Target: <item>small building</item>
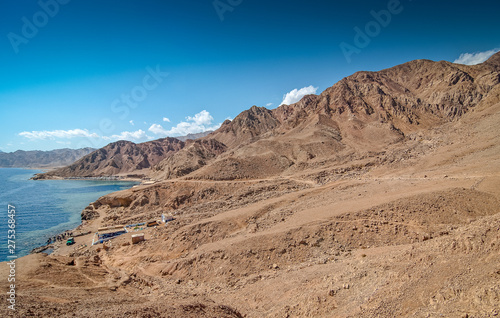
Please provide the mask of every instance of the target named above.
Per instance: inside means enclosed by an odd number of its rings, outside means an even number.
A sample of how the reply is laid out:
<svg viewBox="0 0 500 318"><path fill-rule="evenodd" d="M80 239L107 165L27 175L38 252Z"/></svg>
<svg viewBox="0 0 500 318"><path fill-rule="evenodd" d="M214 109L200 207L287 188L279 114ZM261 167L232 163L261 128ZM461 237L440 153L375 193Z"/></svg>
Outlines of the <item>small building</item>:
<svg viewBox="0 0 500 318"><path fill-rule="evenodd" d="M147 227L153 227L158 225L158 221L155 220L147 222Z"/></svg>
<svg viewBox="0 0 500 318"><path fill-rule="evenodd" d="M140 242L145 240L144 235L144 233L140 233L138 234L133 234L132 237L132 244L136 244Z"/></svg>
<svg viewBox="0 0 500 318"><path fill-rule="evenodd" d="M162 214L161 219L162 222L165 223L169 222L174 220L174 219L172 215L166 215Z"/></svg>
<svg viewBox="0 0 500 318"><path fill-rule="evenodd" d="M102 232L111 230L122 229L124 228L124 225L114 225L116 226L111 226L98 228L98 232Z"/></svg>

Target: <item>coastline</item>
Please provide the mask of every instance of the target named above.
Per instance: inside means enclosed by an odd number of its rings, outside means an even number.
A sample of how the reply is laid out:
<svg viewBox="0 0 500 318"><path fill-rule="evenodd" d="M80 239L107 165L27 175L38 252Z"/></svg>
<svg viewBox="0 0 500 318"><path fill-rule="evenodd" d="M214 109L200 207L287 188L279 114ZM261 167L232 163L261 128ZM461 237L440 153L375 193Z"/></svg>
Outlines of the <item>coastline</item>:
<svg viewBox="0 0 500 318"><path fill-rule="evenodd" d="M115 175L107 176L100 176L78 177L71 177L51 176L47 176L45 172L35 174L29 179L32 180L81 180L86 181L84 180L97 181L112 181L135 182L141 182L139 183L150 181L152 181L148 178L144 178L124 176ZM40 169L30 169L33 170L42 170ZM25 168L20 168L23 169Z"/></svg>
<svg viewBox="0 0 500 318"><path fill-rule="evenodd" d="M114 176L112 177L82 178L69 178L45 179L48 181L52 180L71 181L89 181L104 182L97 184L105 185L108 181L111 187L111 192L100 194L96 191L97 196L91 198L87 201L83 200L85 206L80 202L78 210L73 209L71 213L73 221L68 227L60 226L67 221L60 222L56 226L60 229L49 230L55 226L42 229L40 233L36 234L37 229L28 229L27 233L33 233L31 237L26 235L24 241L31 242L29 248L23 248L20 252L20 258L34 254L44 253L49 254L57 252L61 247L65 247L66 239L71 236L76 237L84 236L92 233L87 226L91 221L82 219L82 215L83 211L103 196L130 189L138 185L143 184L143 180L136 178L121 177ZM32 171L41 171L32 167L26 168L11 168L3 167L2 169L18 169L25 170L28 175ZM71 201L72 194L70 192L65 200L60 202L67 205L67 200ZM134 183L124 186L115 186L121 183ZM33 179L27 176L26 181ZM82 201L81 196L78 200ZM3 263L8 260L2 260ZM66 208L62 208L69 212ZM55 239L59 237L59 240Z"/></svg>
<svg viewBox="0 0 500 318"><path fill-rule="evenodd" d="M66 246L66 239L70 237L80 237L89 235L93 235L93 231L89 230L89 228L84 228L95 220L86 220L82 219L82 212L89 206L95 203L98 199L89 203L80 213L80 224L74 228L57 233L53 238L61 237L63 239L57 240L52 239L51 242L44 245L38 246L31 250L28 255L42 253L48 254L57 253L62 247ZM119 176L104 176L102 177L76 177L62 178L40 179L39 180L59 180L82 181L104 181L133 182L139 183L128 188L131 189L138 186L155 183L155 181ZM125 191L129 189L127 189L111 192L105 195L111 195L120 191ZM87 247L87 244L81 246L79 245L76 247ZM53 250L49 253L44 253L48 250ZM32 178L29 180L37 180Z"/></svg>

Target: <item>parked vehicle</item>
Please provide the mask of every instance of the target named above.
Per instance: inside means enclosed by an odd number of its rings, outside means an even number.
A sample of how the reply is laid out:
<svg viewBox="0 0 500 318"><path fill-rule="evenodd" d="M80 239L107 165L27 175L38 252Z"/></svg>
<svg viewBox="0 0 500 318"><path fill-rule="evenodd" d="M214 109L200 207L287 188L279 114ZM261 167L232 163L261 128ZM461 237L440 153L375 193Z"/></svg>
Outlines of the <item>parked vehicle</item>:
<svg viewBox="0 0 500 318"><path fill-rule="evenodd" d="M66 245L70 246L68 245L71 245L75 244L75 241L73 237L71 237L67 240Z"/></svg>

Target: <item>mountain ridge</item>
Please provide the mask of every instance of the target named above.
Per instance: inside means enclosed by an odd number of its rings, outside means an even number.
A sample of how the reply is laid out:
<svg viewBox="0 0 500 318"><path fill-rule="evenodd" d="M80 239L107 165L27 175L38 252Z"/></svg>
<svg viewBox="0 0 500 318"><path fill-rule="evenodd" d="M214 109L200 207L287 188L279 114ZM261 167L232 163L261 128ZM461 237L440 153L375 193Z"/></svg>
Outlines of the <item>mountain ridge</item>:
<svg viewBox="0 0 500 318"><path fill-rule="evenodd" d="M149 173L145 169L151 168L162 160L167 158L183 148L185 144L205 136L211 133L210 131L178 137L169 137L141 143L137 144L131 141L121 140L111 143L99 149L95 149L91 152L66 164L67 166L45 173L37 174L33 179L69 178L70 177L76 178L112 176L129 173L132 174L145 176ZM126 156L125 160L122 156ZM124 148L123 152L120 151Z"/></svg>
<svg viewBox="0 0 500 318"><path fill-rule="evenodd" d="M65 148L61 149L58 149L47 151L36 150L32 151L17 150L17 151L8 153L4 152L0 152L0 167L9 168L51 168L65 166L70 164L88 154L96 150L97 149L91 148L72 149Z"/></svg>
<svg viewBox="0 0 500 318"><path fill-rule="evenodd" d="M94 177L111 176L121 174L133 173L137 174L160 162L164 158L178 151L184 147L185 143L175 138L165 138L138 144L132 142L123 140L111 143L104 147L99 149L76 161L68 166L37 175L33 179L47 179L61 177Z"/></svg>
<svg viewBox="0 0 500 318"><path fill-rule="evenodd" d="M442 61L416 60L376 72L361 71L344 78L318 95L306 95L297 103L290 105L282 105L272 110L254 106L238 115L233 121L227 121L217 130L204 138L212 138L226 145L228 150L202 166L198 165L185 171L190 171L190 178L201 179L214 179L220 178L224 180L254 178L284 173L291 168L315 166L318 161L336 157L341 161L347 158L366 156L367 152L379 152L389 145L404 140L406 135L435 127L458 119L481 101L500 81L498 53L486 62L475 66L468 66Z"/></svg>
<svg viewBox="0 0 500 318"><path fill-rule="evenodd" d="M379 71L360 71L344 78L318 95L307 95L293 105L282 105L274 109L254 106L242 112L231 121L227 119L217 130L198 139L202 141L190 145L198 149L183 149L186 144L180 143L174 148L150 161L144 152L132 165L100 156L110 168L80 163L80 168L60 169L42 177L104 176L139 171L159 180L188 176L197 179L228 179L254 178L260 175L275 175L284 173L291 168L314 166L320 161L330 160L334 157L341 161L347 158L366 156L368 152L374 153L382 151L387 146L404 140L407 135L444 124L458 119L480 102L500 81L500 60L498 52L482 64L470 66L443 61L436 62L423 59L412 61Z"/></svg>

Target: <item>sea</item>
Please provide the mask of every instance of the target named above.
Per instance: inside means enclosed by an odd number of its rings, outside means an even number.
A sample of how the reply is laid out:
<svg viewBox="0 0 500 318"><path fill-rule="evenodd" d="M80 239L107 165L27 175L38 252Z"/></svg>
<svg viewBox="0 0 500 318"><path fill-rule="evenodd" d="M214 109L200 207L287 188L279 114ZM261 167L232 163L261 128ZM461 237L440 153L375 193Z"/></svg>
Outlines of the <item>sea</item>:
<svg viewBox="0 0 500 318"><path fill-rule="evenodd" d="M10 260L15 257L20 257L29 254L32 249L44 245L48 239L60 233L74 228L81 224L81 211L91 203L100 197L109 193L130 188L139 183L135 182L88 180L29 180L33 175L44 171L12 168L0 168L0 261ZM9 211L15 211L13 218L9 216Z"/></svg>

